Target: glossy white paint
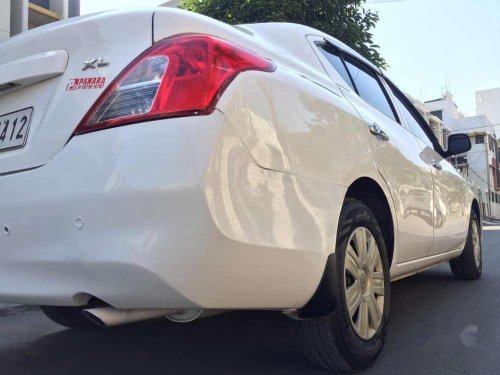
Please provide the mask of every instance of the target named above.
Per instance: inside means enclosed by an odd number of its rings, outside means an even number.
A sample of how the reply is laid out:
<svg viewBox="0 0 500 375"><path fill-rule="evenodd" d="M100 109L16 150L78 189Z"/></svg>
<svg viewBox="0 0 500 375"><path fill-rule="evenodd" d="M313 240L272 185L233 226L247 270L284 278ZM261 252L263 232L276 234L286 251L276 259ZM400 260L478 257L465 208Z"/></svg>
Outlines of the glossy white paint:
<svg viewBox="0 0 500 375"><path fill-rule="evenodd" d="M326 245L335 235L332 211L337 212L346 189L320 181L313 183L296 176L259 168L252 160L229 122L218 111L202 119L193 117L138 124L74 137L50 163L31 171L2 176L0 222L9 228L9 235L1 234L0 275L0 300L36 304L69 305L86 303L89 296L95 296L118 308L194 308L283 308L304 305L317 286L330 250ZM330 198L318 200L318 195Z"/></svg>
<svg viewBox="0 0 500 375"><path fill-rule="evenodd" d="M444 159L439 173L429 168L430 154L406 128L382 116L356 96L314 50L313 41L327 36L304 26L284 24L229 26L202 16L173 9L154 9L138 11L104 13L66 21L21 35L0 47L0 65L48 51L63 50L70 56L63 74L0 97L0 114L29 106L36 107L32 128L26 148L0 153L0 225L5 226L5 233L0 235L0 301L54 305L83 305L94 295L116 308L290 309L304 306L316 290L329 255L335 251L338 218L347 189L359 178L370 178L378 184L386 196L393 219L395 245L391 276L397 278L461 254L473 197L471 191ZM65 91L69 78L103 76L109 82L151 43L181 33L203 33L223 38L273 60L277 66L275 73L247 72L240 74L223 93L213 114L135 124L74 137L66 144L73 130L103 90ZM111 66L82 72L84 60L101 57L111 61ZM376 121L390 137L387 143L374 138L367 127Z"/></svg>
<svg viewBox="0 0 500 375"><path fill-rule="evenodd" d="M470 187L453 166L446 160L429 147L425 146L422 154L433 160L437 160L443 169L439 170L432 167L434 185L434 242L429 255L433 255L462 248L467 234L470 215L469 205L473 198L473 194Z"/></svg>
<svg viewBox="0 0 500 375"><path fill-rule="evenodd" d="M8 62L0 66L0 87L7 86L7 89L0 89L0 95L35 84L60 75L64 73L66 69L68 61L68 53L63 50L57 50L33 55Z"/></svg>
<svg viewBox="0 0 500 375"><path fill-rule="evenodd" d="M76 126L101 93L103 89L89 90L66 91L66 87L76 78L106 77L106 87L119 72L151 44L152 17L154 10L128 12L114 12L112 16L104 14L80 17L49 24L16 36L1 44L0 49L0 67L19 61L10 77L27 77L44 74L54 76L37 84L22 88L0 96L0 114L8 113L22 108L35 107L27 143L24 148L0 153L0 174L23 170L44 165L63 149ZM102 57L112 62L108 67L83 71L84 61ZM63 61L53 56L42 59L43 65L39 65L41 56L53 54L53 51L65 51L69 57L66 68L62 69ZM64 74L53 74L57 63L56 71ZM133 38L125 37L133 34Z"/></svg>
<svg viewBox="0 0 500 375"><path fill-rule="evenodd" d="M433 200L433 183L430 168L420 157L420 150L414 136L400 125L372 108L362 100L353 92L343 89L346 96L355 105L364 121L366 127L371 124L376 124L388 135L389 140L385 141L369 133L368 137L377 166L391 192L391 196L395 206L396 218L398 225L398 250L395 258L398 263L425 257L433 244L432 204Z"/></svg>

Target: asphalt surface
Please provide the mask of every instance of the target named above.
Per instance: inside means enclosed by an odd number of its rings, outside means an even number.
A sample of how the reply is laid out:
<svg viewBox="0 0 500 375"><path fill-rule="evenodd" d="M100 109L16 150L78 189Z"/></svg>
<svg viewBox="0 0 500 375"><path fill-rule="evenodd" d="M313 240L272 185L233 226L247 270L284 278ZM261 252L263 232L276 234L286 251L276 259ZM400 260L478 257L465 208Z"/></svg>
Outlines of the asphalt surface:
<svg viewBox="0 0 500 375"><path fill-rule="evenodd" d="M239 312L208 318L186 325L177 325L160 320L112 329L89 332L80 332L61 328L47 319L37 308L25 306L0 305L0 374L211 374L324 374L328 372L315 369L302 358L294 341L289 320L278 313L262 312ZM376 364L364 373L369 374L500 374L500 227L484 232L484 262L483 279L473 282L454 281L447 264L394 283L390 329L387 342L383 352Z"/></svg>

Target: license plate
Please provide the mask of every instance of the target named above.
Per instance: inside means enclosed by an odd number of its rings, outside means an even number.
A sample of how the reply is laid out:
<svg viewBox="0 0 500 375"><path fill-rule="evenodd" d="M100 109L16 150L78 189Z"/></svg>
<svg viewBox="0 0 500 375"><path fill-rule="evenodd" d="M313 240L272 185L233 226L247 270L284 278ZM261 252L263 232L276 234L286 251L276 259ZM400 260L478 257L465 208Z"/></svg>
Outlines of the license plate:
<svg viewBox="0 0 500 375"><path fill-rule="evenodd" d="M26 143L30 124L33 111L33 107L6 114L0 116L0 151L13 150L11 149L22 148Z"/></svg>

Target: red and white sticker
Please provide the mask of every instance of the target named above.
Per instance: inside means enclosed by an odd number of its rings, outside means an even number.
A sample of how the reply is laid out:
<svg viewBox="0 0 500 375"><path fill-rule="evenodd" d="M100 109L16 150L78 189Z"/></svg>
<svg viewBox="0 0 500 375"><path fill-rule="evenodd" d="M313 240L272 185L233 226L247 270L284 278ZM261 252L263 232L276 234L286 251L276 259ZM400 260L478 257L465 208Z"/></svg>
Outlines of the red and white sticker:
<svg viewBox="0 0 500 375"><path fill-rule="evenodd" d="M66 91L87 90L100 89L104 87L106 79L105 77L92 77L88 78L78 78L70 79L70 83L68 83L66 87Z"/></svg>

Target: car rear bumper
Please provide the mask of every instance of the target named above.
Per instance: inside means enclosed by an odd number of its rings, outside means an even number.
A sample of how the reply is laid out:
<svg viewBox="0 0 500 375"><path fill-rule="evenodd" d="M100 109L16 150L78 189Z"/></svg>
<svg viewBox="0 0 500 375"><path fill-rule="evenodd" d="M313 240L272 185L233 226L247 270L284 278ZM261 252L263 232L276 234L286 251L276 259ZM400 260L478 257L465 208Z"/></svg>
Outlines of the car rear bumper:
<svg viewBox="0 0 500 375"><path fill-rule="evenodd" d="M118 308L290 308L304 306L318 285L335 236L336 222L328 222L335 214L325 214L330 205L313 198L318 194L332 194L331 206L344 195L344 189L332 184L303 182L295 176L262 169L256 165L223 114L217 111L210 116L165 120L126 126L74 137L52 161L36 170L0 176L0 301L44 305L82 305L94 296Z"/></svg>

